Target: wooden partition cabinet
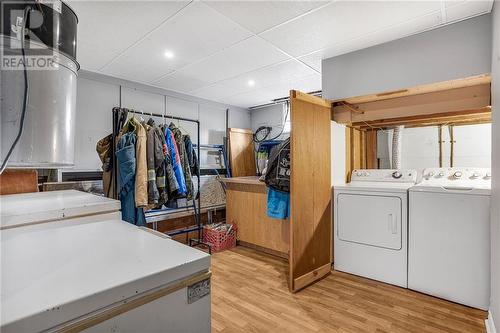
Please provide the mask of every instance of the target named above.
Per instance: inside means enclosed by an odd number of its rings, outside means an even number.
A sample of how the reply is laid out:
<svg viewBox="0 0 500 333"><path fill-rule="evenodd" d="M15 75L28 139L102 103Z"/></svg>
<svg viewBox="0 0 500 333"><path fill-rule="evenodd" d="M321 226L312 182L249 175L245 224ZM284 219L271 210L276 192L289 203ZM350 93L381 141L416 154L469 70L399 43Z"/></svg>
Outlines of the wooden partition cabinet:
<svg viewBox="0 0 500 333"><path fill-rule="evenodd" d="M295 292L329 274L331 270L332 254L331 175L331 103L320 98L292 90L290 94L291 138L291 187L290 192L291 214L290 218L289 281L290 290Z"/></svg>
<svg viewBox="0 0 500 333"><path fill-rule="evenodd" d="M238 168L232 164L234 178L223 179L227 186L226 216L228 221L236 224L238 228L238 241L243 245L288 259L289 265L289 290L295 292L330 274L332 259L331 175L331 102L307 94L291 90L290 95L291 139L290 150L291 158L290 217L284 220L268 218L267 213L267 189L264 183L259 181L253 170L252 177L234 177L235 169L246 170L244 175L248 176L252 171L247 168L248 162L253 164L253 159L242 161ZM249 146L253 148L249 130L230 129L231 161L247 152Z"/></svg>

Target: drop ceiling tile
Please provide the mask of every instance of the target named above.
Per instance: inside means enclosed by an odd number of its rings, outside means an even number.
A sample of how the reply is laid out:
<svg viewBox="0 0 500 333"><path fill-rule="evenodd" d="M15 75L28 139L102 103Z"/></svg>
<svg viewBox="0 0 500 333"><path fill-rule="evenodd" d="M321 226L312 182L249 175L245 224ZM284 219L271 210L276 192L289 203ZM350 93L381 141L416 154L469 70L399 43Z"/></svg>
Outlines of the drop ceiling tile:
<svg viewBox="0 0 500 333"><path fill-rule="evenodd" d="M250 36L250 32L235 23L202 2L193 2L174 17L155 30L140 42L129 49L118 58L102 70L108 74L113 75L120 74L127 75L127 68L139 67L144 71L144 75L148 81L155 81L173 69L178 69L188 64L199 60L222 49L226 48ZM166 51L173 52L173 57L169 59L164 56ZM150 73L151 68L154 73Z"/></svg>
<svg viewBox="0 0 500 333"><path fill-rule="evenodd" d="M289 59L288 57L271 45L259 37L251 37L216 54L201 61L186 67L179 71L188 76L195 77L203 81L214 83L232 77Z"/></svg>
<svg viewBox="0 0 500 333"><path fill-rule="evenodd" d="M441 7L439 1L338 1L318 10L263 33L262 37L292 55L298 57L351 39L358 38L369 33L396 25L429 13L439 11Z"/></svg>
<svg viewBox="0 0 500 333"><path fill-rule="evenodd" d="M362 36L358 38L349 40L299 58L302 61L313 67L321 69L321 64L322 60L362 49L381 44L418 33L437 27L442 24L442 17L440 12L434 12L415 19L406 21L406 22Z"/></svg>
<svg viewBox="0 0 500 333"><path fill-rule="evenodd" d="M266 87L220 99L221 102L246 108L262 104L268 103L275 99L289 96L289 90L299 90L303 92L309 92L321 90L321 75L319 74L308 75L308 76L296 79L286 83L279 83Z"/></svg>
<svg viewBox="0 0 500 333"><path fill-rule="evenodd" d="M259 33L268 29L312 10L328 3L330 1L236 1L204 1L210 6L239 24L255 33Z"/></svg>
<svg viewBox="0 0 500 333"><path fill-rule="evenodd" d="M299 58L298 59L314 69L319 72L321 72L322 65L321 65L323 57L321 51L320 52L316 52Z"/></svg>
<svg viewBox="0 0 500 333"><path fill-rule="evenodd" d="M333 46L320 52L323 59L332 57L381 44L421 32L438 27L442 22L442 17L440 12L436 12L420 17L392 27L374 32L355 39L350 40Z"/></svg>
<svg viewBox="0 0 500 333"><path fill-rule="evenodd" d="M236 87L232 87L222 83L214 83L193 92L192 94L198 97L210 100L217 101L223 98L237 94L242 92Z"/></svg>
<svg viewBox="0 0 500 333"><path fill-rule="evenodd" d="M234 95L252 91L278 84L284 84L298 80L304 77L316 74L316 72L305 65L295 60L289 60L278 64L266 67L250 72L242 74L230 79L220 81L212 85L200 89L194 92L197 96L209 99L217 100ZM251 80L254 85L248 85Z"/></svg>
<svg viewBox="0 0 500 333"><path fill-rule="evenodd" d="M272 101L276 96L272 91L264 89L259 89L250 92L229 97L220 100L220 102L225 104L232 105L244 108L249 108L249 107L268 103Z"/></svg>
<svg viewBox="0 0 500 333"><path fill-rule="evenodd" d="M70 1L69 4L78 16L77 58L82 68L89 70L97 70L118 55L148 32L160 24L190 2L188 1L129 1L124 4L117 5L115 1Z"/></svg>
<svg viewBox="0 0 500 333"><path fill-rule="evenodd" d="M493 0L487 1L480 1L476 0L472 1L448 1L445 3L447 22L451 22L461 20L482 14L491 12L493 4Z"/></svg>
<svg viewBox="0 0 500 333"><path fill-rule="evenodd" d="M210 83L200 80L196 77L188 76L180 72L176 71L152 83L156 86L171 90L188 93L206 86Z"/></svg>

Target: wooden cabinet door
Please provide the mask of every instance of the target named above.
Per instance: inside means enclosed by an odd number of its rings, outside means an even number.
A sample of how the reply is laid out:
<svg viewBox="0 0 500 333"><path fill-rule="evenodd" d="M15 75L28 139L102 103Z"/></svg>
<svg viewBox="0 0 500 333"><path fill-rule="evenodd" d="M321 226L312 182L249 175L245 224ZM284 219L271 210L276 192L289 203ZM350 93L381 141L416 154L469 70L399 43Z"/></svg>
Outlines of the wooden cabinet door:
<svg viewBox="0 0 500 333"><path fill-rule="evenodd" d="M289 261L290 269L289 286L291 291L295 292L329 274L331 270L332 233L331 197L331 103L323 99L296 91L291 91L290 95L291 137L291 179L290 254Z"/></svg>

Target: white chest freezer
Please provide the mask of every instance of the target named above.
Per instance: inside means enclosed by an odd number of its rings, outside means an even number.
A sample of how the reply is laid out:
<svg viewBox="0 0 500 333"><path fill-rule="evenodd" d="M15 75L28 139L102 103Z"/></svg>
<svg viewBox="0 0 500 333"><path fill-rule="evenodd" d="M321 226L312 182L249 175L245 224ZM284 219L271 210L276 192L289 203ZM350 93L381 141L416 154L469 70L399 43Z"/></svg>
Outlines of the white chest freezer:
<svg viewBox="0 0 500 333"><path fill-rule="evenodd" d="M1 308L0 331L4 333L57 332L210 332L210 256L204 252L191 248L155 233L119 220L102 220L81 224L72 224L70 218L69 223L61 223L57 221L0 230L2 267L0 300Z"/></svg>
<svg viewBox="0 0 500 333"><path fill-rule="evenodd" d="M121 219L120 206L120 201L75 190L62 190L60 191L54 191L30 193L6 195L0 196L0 229L6 229L28 225L50 222L51 221L65 221L69 219L73 219L70 223L80 223L90 221L94 221L97 215L101 219Z"/></svg>

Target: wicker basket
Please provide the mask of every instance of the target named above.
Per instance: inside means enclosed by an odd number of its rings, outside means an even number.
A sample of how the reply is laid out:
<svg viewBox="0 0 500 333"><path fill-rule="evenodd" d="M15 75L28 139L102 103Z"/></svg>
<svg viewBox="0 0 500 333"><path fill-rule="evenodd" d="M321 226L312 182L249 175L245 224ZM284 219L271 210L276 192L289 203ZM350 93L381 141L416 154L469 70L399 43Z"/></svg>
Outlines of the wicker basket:
<svg viewBox="0 0 500 333"><path fill-rule="evenodd" d="M221 229L221 224L212 224L204 226L203 238L203 242L211 245L212 252L218 252L235 247L236 246L237 232L237 226L234 224L224 224ZM226 226L232 226L230 229Z"/></svg>

